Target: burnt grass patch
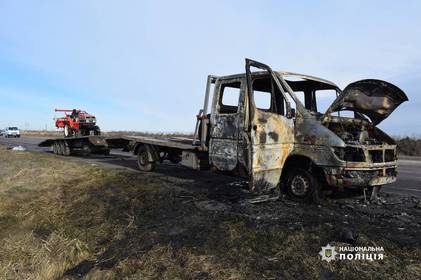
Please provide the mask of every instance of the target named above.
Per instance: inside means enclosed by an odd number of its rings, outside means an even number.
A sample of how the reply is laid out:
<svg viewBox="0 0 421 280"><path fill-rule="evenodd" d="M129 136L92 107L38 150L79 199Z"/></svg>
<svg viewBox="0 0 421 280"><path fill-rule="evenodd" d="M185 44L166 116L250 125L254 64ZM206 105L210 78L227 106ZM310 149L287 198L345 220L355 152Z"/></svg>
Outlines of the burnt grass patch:
<svg viewBox="0 0 421 280"><path fill-rule="evenodd" d="M2 179L0 183L0 231L2 250L0 254L0 278L85 279L267 279L419 279L421 275L421 202L416 198L383 194L385 202L379 205L365 203L361 196L327 198L323 206L297 202L284 197L259 203L252 203L255 197L244 188L244 183L231 178L190 171L174 166L165 166L171 171L159 170L154 173L131 172L119 170L106 170L83 163L68 162L56 156L0 150L0 163ZM385 259L376 261L335 261L328 263L320 259L318 253L327 243L338 246L383 246Z"/></svg>

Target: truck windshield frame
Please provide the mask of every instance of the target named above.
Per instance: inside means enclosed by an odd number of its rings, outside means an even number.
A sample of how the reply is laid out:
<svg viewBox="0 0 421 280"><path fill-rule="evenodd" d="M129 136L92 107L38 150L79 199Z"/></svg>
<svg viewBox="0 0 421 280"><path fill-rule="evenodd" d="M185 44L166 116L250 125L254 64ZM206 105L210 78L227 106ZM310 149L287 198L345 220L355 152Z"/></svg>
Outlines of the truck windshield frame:
<svg viewBox="0 0 421 280"><path fill-rule="evenodd" d="M307 75L300 74L289 72L275 72L276 76L279 80L284 89L295 103L298 111L300 113L305 117L309 117L315 113L323 114L323 112L317 112L317 97L315 92L321 90L336 90L336 98L340 95L341 91L339 87L332 82L319 78ZM311 101L305 100L305 106L301 101L295 92L299 91L303 91L305 94L304 99L311 98ZM298 79L298 81L293 81L286 78L291 77L294 79ZM313 107L316 110L312 110Z"/></svg>

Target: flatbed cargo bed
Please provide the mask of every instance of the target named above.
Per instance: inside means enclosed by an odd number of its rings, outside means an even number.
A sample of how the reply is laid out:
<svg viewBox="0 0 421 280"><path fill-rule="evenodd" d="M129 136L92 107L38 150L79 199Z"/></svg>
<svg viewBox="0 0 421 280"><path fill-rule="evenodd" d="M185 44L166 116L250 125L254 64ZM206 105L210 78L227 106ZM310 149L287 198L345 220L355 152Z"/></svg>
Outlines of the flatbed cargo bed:
<svg viewBox="0 0 421 280"><path fill-rule="evenodd" d="M193 143L193 138L179 137L163 138L159 138L144 136L125 136L120 138L123 139L133 142L140 143L164 147L173 148L184 150L195 150L199 148L201 146L195 145Z"/></svg>

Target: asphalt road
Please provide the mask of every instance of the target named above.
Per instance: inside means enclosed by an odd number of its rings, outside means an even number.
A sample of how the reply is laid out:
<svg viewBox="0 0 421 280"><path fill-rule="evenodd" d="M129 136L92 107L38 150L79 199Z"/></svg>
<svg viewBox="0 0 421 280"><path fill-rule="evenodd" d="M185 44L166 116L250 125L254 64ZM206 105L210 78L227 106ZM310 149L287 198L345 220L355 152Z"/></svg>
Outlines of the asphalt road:
<svg viewBox="0 0 421 280"><path fill-rule="evenodd" d="M398 178L396 182L392 184L383 187L382 191L385 192L409 196L414 196L421 197L421 160L407 158L399 160L398 171ZM97 155L92 155L88 157L69 157L70 160L81 160L89 162L92 164L99 164L108 168L121 168L128 169L133 171L137 170L135 159L130 153L121 152L114 149L109 156ZM38 147L38 143L47 138L36 137L6 138L0 137L0 144L12 147L20 145L31 151L46 152L50 152L49 148Z"/></svg>

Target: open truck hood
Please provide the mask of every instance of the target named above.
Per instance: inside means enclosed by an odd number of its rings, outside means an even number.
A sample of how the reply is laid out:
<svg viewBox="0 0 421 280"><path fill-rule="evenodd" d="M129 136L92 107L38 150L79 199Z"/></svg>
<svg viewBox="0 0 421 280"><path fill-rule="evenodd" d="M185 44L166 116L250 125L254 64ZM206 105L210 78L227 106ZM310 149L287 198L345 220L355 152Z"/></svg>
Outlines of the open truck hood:
<svg viewBox="0 0 421 280"><path fill-rule="evenodd" d="M408 100L406 94L400 89L394 85L381 80L369 79L362 80L349 84L327 110L325 116L329 115L333 112L344 110L349 110L357 112L369 117L372 123L376 125L385 119L403 102Z"/></svg>

